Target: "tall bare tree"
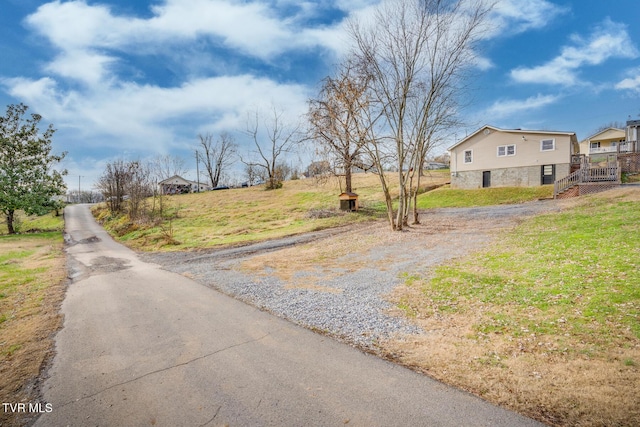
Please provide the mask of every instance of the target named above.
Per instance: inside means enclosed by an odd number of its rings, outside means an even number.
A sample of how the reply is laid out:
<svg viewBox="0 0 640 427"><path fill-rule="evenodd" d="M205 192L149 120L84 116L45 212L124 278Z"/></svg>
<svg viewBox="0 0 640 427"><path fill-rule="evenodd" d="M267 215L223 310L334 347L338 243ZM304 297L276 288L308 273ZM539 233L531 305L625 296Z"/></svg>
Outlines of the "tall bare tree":
<svg viewBox="0 0 640 427"><path fill-rule="evenodd" d="M220 184L220 179L226 169L233 163L237 148L235 141L232 135L223 131L215 141L212 134L208 133L204 135L198 135L201 152L198 150L198 156L204 163L206 173L210 181L211 186L215 188Z"/></svg>
<svg viewBox="0 0 640 427"><path fill-rule="evenodd" d="M300 131L300 124L294 124L287 122L283 112L272 106L269 114L258 110L248 116L245 132L252 140L256 149L250 155L252 159L239 158L248 167L262 170L266 178L266 189L270 190L280 188L285 177L281 161L283 156L291 152L302 139Z"/></svg>
<svg viewBox="0 0 640 427"><path fill-rule="evenodd" d="M310 137L321 144L328 151L328 155L337 161L338 169L344 172L345 180L345 192L352 192L352 166L366 168L361 159L366 142L367 144L371 123L364 114L369 109L368 89L369 75L358 73L351 62L345 61L341 66L335 78L327 77L324 81L318 98L309 101L309 107L308 118L310 126Z"/></svg>
<svg viewBox="0 0 640 427"><path fill-rule="evenodd" d="M139 161L128 161L121 159L117 159L107 164L103 173L98 180L96 187L102 194L107 202L107 206L112 213L127 213L131 220L137 219L144 209L144 205L147 198L153 194L153 186L150 169L148 165Z"/></svg>
<svg viewBox="0 0 640 427"><path fill-rule="evenodd" d="M440 133L455 114L457 97L465 93L464 71L473 65L475 48L491 6L483 0L394 0L381 3L372 20L365 23L355 20L350 22L349 31L355 45L350 59L359 65L359 72L368 77L370 95L376 102L369 105L381 109L384 125L384 134L371 139L368 150L374 162L380 164L384 162L379 156L392 157L398 176L398 211L394 215L389 193L390 187L384 174L380 175L392 229L401 230L407 222L412 193L418 189L413 186L414 174L420 171L427 154Z"/></svg>

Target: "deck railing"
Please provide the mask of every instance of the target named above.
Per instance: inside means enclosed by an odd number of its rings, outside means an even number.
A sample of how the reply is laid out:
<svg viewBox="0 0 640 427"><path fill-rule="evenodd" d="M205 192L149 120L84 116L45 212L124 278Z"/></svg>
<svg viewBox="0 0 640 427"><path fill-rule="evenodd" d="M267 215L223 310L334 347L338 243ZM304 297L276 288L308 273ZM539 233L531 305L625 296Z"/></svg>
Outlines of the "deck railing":
<svg viewBox="0 0 640 427"><path fill-rule="evenodd" d="M583 182L615 181L618 179L618 165L612 165L605 167L591 167L587 169Z"/></svg>
<svg viewBox="0 0 640 427"><path fill-rule="evenodd" d="M626 141L624 142L618 142L615 146L601 147L589 147L589 154L595 154L618 153L630 153L639 151L637 141Z"/></svg>
<svg viewBox="0 0 640 427"><path fill-rule="evenodd" d="M577 170L566 177L558 180L554 182L554 198L559 194L576 185L587 182L605 182L610 181L619 182L621 178L621 170L619 162L603 167L592 167L587 163L583 163L581 169Z"/></svg>
<svg viewBox="0 0 640 427"><path fill-rule="evenodd" d="M567 176L554 182L554 198L559 194L568 189L576 185L581 182L582 182L583 170L579 169Z"/></svg>

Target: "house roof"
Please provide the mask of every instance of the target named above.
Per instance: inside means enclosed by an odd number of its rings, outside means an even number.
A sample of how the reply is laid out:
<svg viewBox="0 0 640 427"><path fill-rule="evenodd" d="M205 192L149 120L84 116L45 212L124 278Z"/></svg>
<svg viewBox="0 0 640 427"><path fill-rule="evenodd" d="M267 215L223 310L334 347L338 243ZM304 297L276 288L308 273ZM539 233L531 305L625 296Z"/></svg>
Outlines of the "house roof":
<svg viewBox="0 0 640 427"><path fill-rule="evenodd" d="M489 125L485 125L480 128L455 144L447 149L450 151L469 140L482 131L486 129L492 130L498 132L508 133L529 134L561 135L576 136L575 132L558 131L538 130L511 129L503 129L493 126Z"/></svg>
<svg viewBox="0 0 640 427"><path fill-rule="evenodd" d="M586 138L582 141L580 142L584 142L589 141L593 139L597 139L602 135L610 131L616 131L620 132L624 135L625 135L625 131L626 130L617 128L611 127L608 128L600 131L595 134L590 136Z"/></svg>
<svg viewBox="0 0 640 427"><path fill-rule="evenodd" d="M178 175L173 176L157 183L160 185L167 184L174 184L176 180L185 184L196 185L198 185L198 183L199 182L188 180ZM200 186L209 186L204 182L200 182L202 183L199 183Z"/></svg>
<svg viewBox="0 0 640 427"><path fill-rule="evenodd" d="M158 182L158 184L162 184L171 182L172 181L178 180L186 182L190 182L178 175L175 175L171 177Z"/></svg>

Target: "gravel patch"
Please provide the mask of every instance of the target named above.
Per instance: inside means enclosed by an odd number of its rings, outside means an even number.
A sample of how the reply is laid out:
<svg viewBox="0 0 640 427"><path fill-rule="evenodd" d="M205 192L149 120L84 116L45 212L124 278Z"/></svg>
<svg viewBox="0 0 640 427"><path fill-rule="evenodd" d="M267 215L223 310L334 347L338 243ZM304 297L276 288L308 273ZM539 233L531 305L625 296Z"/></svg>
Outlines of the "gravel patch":
<svg viewBox="0 0 640 427"><path fill-rule="evenodd" d="M150 253L140 254L144 260L160 264L163 268L187 276L198 282L298 324L327 334L366 350L375 351L376 342L403 334L422 334L422 330L405 318L390 314L394 307L387 300L388 295L405 280L403 274L427 274L436 266L486 247L497 235L500 230L511 227L525 217L562 209L562 202L546 200L527 204L470 208L433 209L421 215L422 224L401 232L392 232L384 222L346 227L301 235L240 247L198 252ZM303 249L310 253L323 250L331 252L335 247L335 257L323 257L315 264L297 255ZM283 265L294 273L287 276L282 275ZM279 260L280 264L273 266L271 260ZM246 268L247 262L253 262L253 268ZM353 246L359 249L347 251Z"/></svg>

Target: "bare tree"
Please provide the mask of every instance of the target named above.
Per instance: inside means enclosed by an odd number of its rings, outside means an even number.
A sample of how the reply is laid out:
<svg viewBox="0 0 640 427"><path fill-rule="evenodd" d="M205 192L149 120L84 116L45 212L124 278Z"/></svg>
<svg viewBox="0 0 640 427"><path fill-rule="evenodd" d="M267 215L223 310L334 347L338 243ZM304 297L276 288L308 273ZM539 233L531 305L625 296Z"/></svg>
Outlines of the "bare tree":
<svg viewBox="0 0 640 427"><path fill-rule="evenodd" d="M110 212L115 213L121 213L123 210L123 202L127 189L127 185L130 179L130 164L122 159L118 159L108 163L107 164L103 173L98 180L96 187L103 195L107 203Z"/></svg>
<svg viewBox="0 0 640 427"><path fill-rule="evenodd" d="M201 151L198 155L204 163L206 173L212 187L215 188L220 184L220 179L223 175L224 171L233 163L233 157L236 153L236 145L233 136L226 132L222 132L219 136L217 140L214 140L213 135L209 133L202 135L198 135Z"/></svg>
<svg viewBox="0 0 640 427"><path fill-rule="evenodd" d="M128 213L130 220L136 220L144 213L146 201L148 197L152 196L154 192L154 187L151 176L151 171L148 164L138 161L132 161L128 163L129 179L126 186L126 191L128 198Z"/></svg>
<svg viewBox="0 0 640 427"><path fill-rule="evenodd" d="M145 199L153 194L149 169L146 165L138 161L126 161L122 159L118 159L108 163L96 186L102 194L107 202L109 210L113 213L125 213L125 207L128 207L127 213L132 220L137 218L143 206Z"/></svg>
<svg viewBox="0 0 640 427"><path fill-rule="evenodd" d="M359 72L367 76L370 96L375 102L369 104L369 108L379 108L384 122L383 134L370 139L367 150L376 166L381 166L391 158L398 173L398 209L395 216L389 193L390 188L384 173L380 175L392 229L401 230L406 223L412 196L415 204L414 174L420 171L428 153L455 116L457 97L465 93L464 72L473 63L475 47L491 7L484 0L398 0L383 2L378 8L372 21L365 24L355 20L350 22L349 31L355 45L350 59L359 65ZM378 113L372 112L369 117L376 117Z"/></svg>
<svg viewBox="0 0 640 427"><path fill-rule="evenodd" d="M284 113L273 106L269 114L264 113L257 110L248 116L245 133L251 138L254 143L255 149L252 160L241 158L242 163L248 167L260 169L264 172L266 180L266 189L270 190L280 188L285 177L283 173L284 171L280 162L283 155L290 153L301 140L299 123L294 125L287 122L284 117Z"/></svg>
<svg viewBox="0 0 640 427"><path fill-rule="evenodd" d="M357 73L352 62L345 61L341 66L335 78L329 77L325 79L318 98L310 100L308 116L310 127L310 137L321 144L328 151L328 155L337 161L337 168L345 175L345 192L352 192L352 170L354 166L367 169L360 159L368 139L368 134L371 123L363 113L368 107L368 84L370 79L369 75Z"/></svg>
<svg viewBox="0 0 640 427"><path fill-rule="evenodd" d="M250 163L245 163L245 174L247 178L247 185L252 186L256 184L260 180L264 180L263 171L259 168Z"/></svg>
<svg viewBox="0 0 640 427"><path fill-rule="evenodd" d="M158 155L149 161L149 166L150 170L154 177L159 181L164 180L176 175L184 175L187 171L185 160L177 156L169 154L162 155Z"/></svg>

